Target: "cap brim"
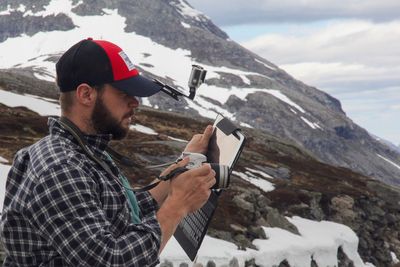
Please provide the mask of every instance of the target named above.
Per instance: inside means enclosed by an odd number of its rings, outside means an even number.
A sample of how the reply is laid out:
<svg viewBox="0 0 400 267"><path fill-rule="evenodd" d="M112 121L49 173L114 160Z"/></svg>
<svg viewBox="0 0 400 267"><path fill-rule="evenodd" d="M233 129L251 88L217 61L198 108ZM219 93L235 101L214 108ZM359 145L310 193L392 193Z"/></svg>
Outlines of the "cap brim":
<svg viewBox="0 0 400 267"><path fill-rule="evenodd" d="M111 83L111 85L124 92L131 96L143 97L147 97L155 94L159 92L162 88L162 86L140 75L136 75L138 76L132 77L127 79L114 82Z"/></svg>

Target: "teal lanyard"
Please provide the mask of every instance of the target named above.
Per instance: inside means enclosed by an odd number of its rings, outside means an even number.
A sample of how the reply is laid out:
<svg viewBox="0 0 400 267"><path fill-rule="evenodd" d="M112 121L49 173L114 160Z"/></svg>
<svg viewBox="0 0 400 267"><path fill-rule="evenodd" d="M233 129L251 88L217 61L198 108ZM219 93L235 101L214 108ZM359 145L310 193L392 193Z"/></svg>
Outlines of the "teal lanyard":
<svg viewBox="0 0 400 267"><path fill-rule="evenodd" d="M132 221L134 224L138 224L141 223L140 215L140 211L135 194L132 191L125 188L124 188L128 198L128 202L131 209L131 215ZM131 186L128 181L126 177L122 175L119 175L119 177L125 187L130 188Z"/></svg>
<svg viewBox="0 0 400 267"><path fill-rule="evenodd" d="M140 209L135 195L132 191L127 189L127 188L131 188L131 186L125 176L121 174L118 175L118 176L124 186L124 188L131 211L131 217L132 223L137 224L141 223L140 214ZM110 161L113 162L113 161L109 154L105 153Z"/></svg>

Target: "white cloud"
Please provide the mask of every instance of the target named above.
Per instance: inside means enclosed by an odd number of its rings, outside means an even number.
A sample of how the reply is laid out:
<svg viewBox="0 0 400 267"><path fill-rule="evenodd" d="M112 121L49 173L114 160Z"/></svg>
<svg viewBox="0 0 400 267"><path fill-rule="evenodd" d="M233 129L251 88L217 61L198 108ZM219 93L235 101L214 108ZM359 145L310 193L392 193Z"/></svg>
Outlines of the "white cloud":
<svg viewBox="0 0 400 267"><path fill-rule="evenodd" d="M346 19L352 18L367 19L378 21L387 21L399 18L400 2L396 0L383 0L379 1L373 0L366 0L362 1L356 0L340 1L318 0L297 1L289 0L283 0L279 1L273 0L248 0L244 2L240 0L221 0L217 1L209 0L188 0L189 3L209 16L220 26L237 25L247 23L295 22L306 22L339 18Z"/></svg>
<svg viewBox="0 0 400 267"><path fill-rule="evenodd" d="M338 62L337 58L344 59L348 62L356 62L368 64L376 64L383 63L392 65L396 65L400 56L398 46L398 42L400 38L400 20L384 23L375 23L367 21L353 20L347 21L334 21L322 28L310 30L307 24L297 25L294 24L291 31L283 34L268 34L243 43L244 46L280 64L287 64L299 62L308 62L319 61Z"/></svg>
<svg viewBox="0 0 400 267"><path fill-rule="evenodd" d="M317 86L323 89L328 88L336 89L343 88L356 88L363 90L380 87L392 87L400 84L400 50L397 46L400 42L400 20L386 23L375 23L364 21L354 21L334 22L320 29L309 30L306 25L293 27L292 33L278 34L270 34L258 37L241 44L247 48L277 64L298 79L309 84Z"/></svg>

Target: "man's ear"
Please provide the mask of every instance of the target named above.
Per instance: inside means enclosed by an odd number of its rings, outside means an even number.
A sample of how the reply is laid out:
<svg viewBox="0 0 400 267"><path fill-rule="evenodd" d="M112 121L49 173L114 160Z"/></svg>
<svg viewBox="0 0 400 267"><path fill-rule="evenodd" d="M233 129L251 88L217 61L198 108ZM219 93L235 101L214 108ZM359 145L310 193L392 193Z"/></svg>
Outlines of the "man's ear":
<svg viewBox="0 0 400 267"><path fill-rule="evenodd" d="M89 85L85 83L83 83L78 86L76 90L76 96L78 103L79 103L86 106L91 106L96 102L97 96L97 90Z"/></svg>

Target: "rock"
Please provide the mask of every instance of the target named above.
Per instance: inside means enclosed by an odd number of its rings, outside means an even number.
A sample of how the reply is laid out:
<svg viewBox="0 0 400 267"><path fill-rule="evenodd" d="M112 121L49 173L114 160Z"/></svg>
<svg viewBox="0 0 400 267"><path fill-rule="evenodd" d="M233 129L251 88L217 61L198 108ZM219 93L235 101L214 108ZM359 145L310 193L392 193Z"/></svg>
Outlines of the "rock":
<svg viewBox="0 0 400 267"><path fill-rule="evenodd" d="M215 262L211 261L208 261L206 265L206 267L216 267L216 266Z"/></svg>
<svg viewBox="0 0 400 267"><path fill-rule="evenodd" d="M234 232L234 233L245 234L247 231L248 230L244 227L239 225L233 224L231 224L230 227Z"/></svg>
<svg viewBox="0 0 400 267"><path fill-rule="evenodd" d="M337 255L338 263L338 267L354 267L354 264L343 251L342 247L340 246L338 249Z"/></svg>
<svg viewBox="0 0 400 267"><path fill-rule="evenodd" d="M279 263L278 267L291 267L289 263L288 264L287 260L283 260L283 261Z"/></svg>
<svg viewBox="0 0 400 267"><path fill-rule="evenodd" d="M242 234L238 234L234 236L235 243L238 245L238 249L241 250L246 250L244 249L249 248L256 249L256 248L246 236Z"/></svg>
<svg viewBox="0 0 400 267"><path fill-rule="evenodd" d="M271 208L269 208L267 218L267 223L268 223L270 227L278 227L284 229L293 233L299 235L299 233L297 227L290 223L284 216L280 215L280 214L277 209Z"/></svg>
<svg viewBox="0 0 400 267"><path fill-rule="evenodd" d="M245 263L244 267L262 267L260 266L255 263L255 259L253 259L245 261Z"/></svg>
<svg viewBox="0 0 400 267"><path fill-rule="evenodd" d="M254 212L254 205L251 203L245 200L245 194L239 194L241 195L234 196L232 201L240 208L252 213Z"/></svg>
<svg viewBox="0 0 400 267"><path fill-rule="evenodd" d="M334 220L338 222L345 223L349 224L348 223L353 221L355 220L357 216L353 209L354 203L354 199L351 197L347 195L339 195L341 196L336 196L331 199L331 208L335 213Z"/></svg>
<svg viewBox="0 0 400 267"><path fill-rule="evenodd" d="M182 263L178 266L181 267L189 267L189 264L185 263Z"/></svg>
<svg viewBox="0 0 400 267"><path fill-rule="evenodd" d="M310 212L312 216L312 219L317 220L319 221L324 219L325 217L325 215L321 207L320 203L322 194L318 192L307 192L308 195L311 196L310 205Z"/></svg>
<svg viewBox="0 0 400 267"><path fill-rule="evenodd" d="M318 265L314 259L313 258L312 256L311 259L311 267L318 267Z"/></svg>
<svg viewBox="0 0 400 267"><path fill-rule="evenodd" d="M251 239L267 239L265 232L261 226L250 226L248 231L248 235L249 233Z"/></svg>
<svg viewBox="0 0 400 267"><path fill-rule="evenodd" d="M231 267L239 267L239 263L237 258L235 257L230 261L228 266Z"/></svg>

